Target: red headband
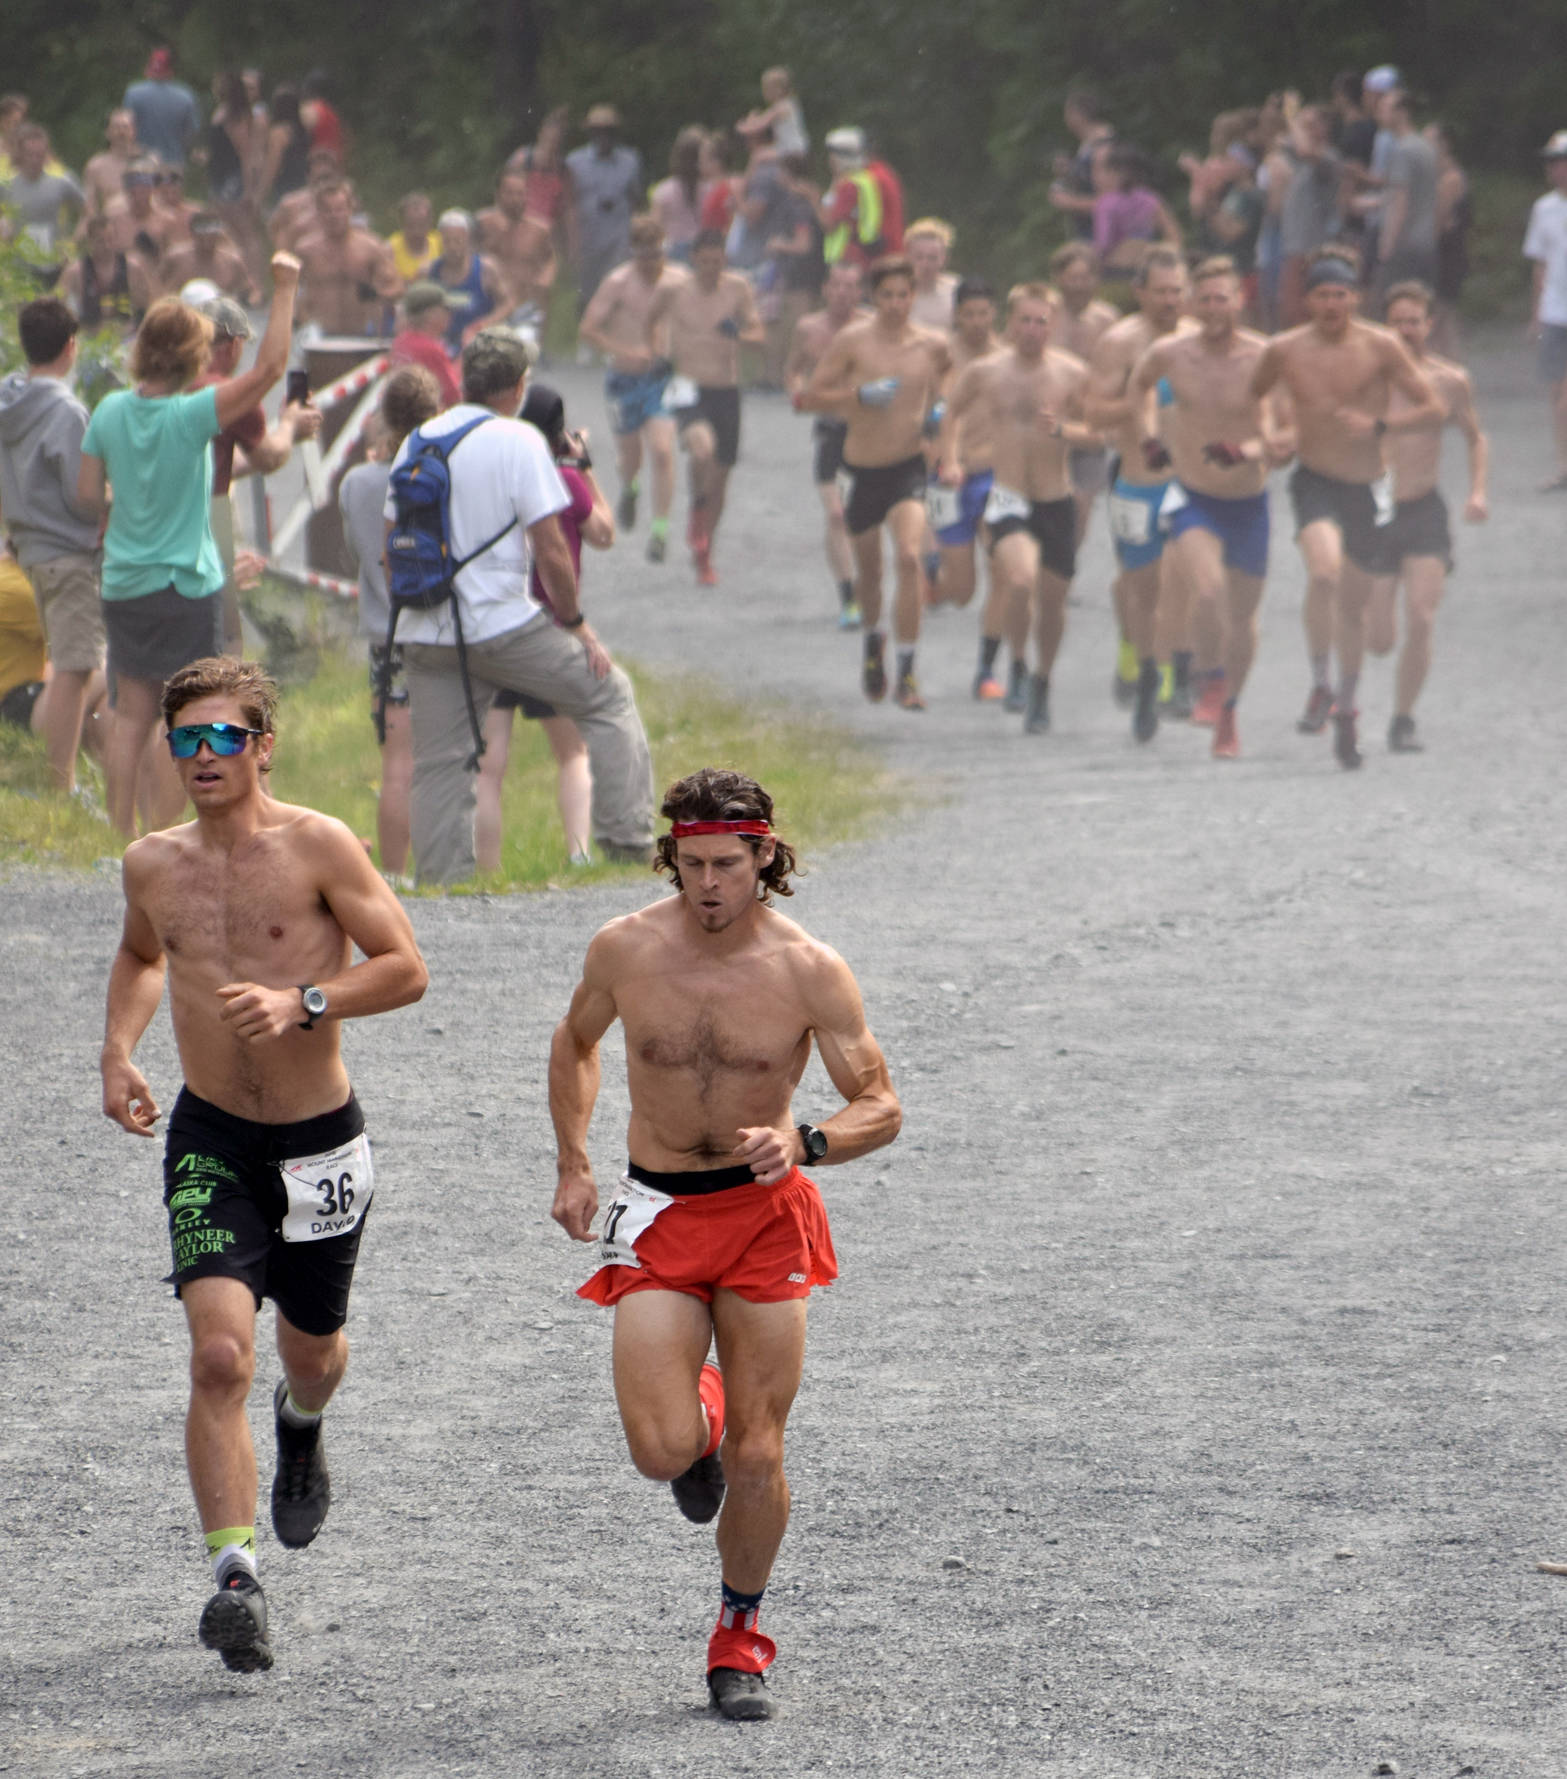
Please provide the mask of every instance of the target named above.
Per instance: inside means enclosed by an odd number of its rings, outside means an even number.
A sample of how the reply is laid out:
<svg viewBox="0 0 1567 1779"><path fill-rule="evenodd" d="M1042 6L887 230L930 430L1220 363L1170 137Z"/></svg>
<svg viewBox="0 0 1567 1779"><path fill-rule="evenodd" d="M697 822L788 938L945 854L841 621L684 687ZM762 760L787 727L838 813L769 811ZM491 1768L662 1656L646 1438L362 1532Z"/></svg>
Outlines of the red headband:
<svg viewBox="0 0 1567 1779"><path fill-rule="evenodd" d="M772 833L768 821L759 819L673 822L670 835L676 839L712 834L738 834L765 837Z"/></svg>

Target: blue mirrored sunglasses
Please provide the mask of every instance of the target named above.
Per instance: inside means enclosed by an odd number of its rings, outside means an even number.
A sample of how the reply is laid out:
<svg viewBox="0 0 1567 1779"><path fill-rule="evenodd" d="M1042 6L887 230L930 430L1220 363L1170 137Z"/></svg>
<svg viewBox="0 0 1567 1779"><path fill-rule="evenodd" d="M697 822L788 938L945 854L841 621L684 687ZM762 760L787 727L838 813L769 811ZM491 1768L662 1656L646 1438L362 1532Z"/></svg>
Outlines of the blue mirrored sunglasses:
<svg viewBox="0 0 1567 1779"><path fill-rule="evenodd" d="M265 731L225 722L213 722L178 726L169 731L168 740L171 755L177 759L188 759L196 755L202 742L206 740L215 756L232 756L240 754L245 749L247 737L264 735Z"/></svg>

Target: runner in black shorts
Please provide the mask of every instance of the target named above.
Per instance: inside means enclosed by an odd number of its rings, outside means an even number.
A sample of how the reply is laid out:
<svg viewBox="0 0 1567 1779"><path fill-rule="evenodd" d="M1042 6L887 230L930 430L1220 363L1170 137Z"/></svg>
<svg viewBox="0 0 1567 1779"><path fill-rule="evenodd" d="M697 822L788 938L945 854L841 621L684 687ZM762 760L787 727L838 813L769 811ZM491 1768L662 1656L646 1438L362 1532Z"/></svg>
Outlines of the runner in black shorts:
<svg viewBox="0 0 1567 1779"><path fill-rule="evenodd" d="M198 1637L233 1670L247 1673L272 1667L265 1601L256 1578L254 1526L258 1478L245 1407L255 1367L255 1315L263 1297L273 1297L282 1372L273 1395L278 1460L272 1495L272 1525L280 1543L299 1548L315 1538L331 1500L320 1418L348 1363L343 1324L373 1178L364 1125L339 1054L339 1023L418 1000L428 979L405 913L351 831L339 821L272 799L263 782L272 760L276 688L256 665L212 657L182 668L163 689L162 712L179 782L197 811L195 822L153 833L128 848L124 861L125 925L110 981L102 1067L104 1112L131 1134L152 1138L160 1112L131 1055L170 980L172 1021L186 1083L170 1120L163 1175L175 1284L192 1336L186 1461L218 1587L201 1614Z"/></svg>
<svg viewBox="0 0 1567 1779"><path fill-rule="evenodd" d="M928 467L925 457L921 454L890 465L861 468L845 460L842 467L849 479L850 489L845 508L846 525L852 538L878 529L898 504L907 501L924 501L927 485Z"/></svg>
<svg viewBox="0 0 1567 1779"><path fill-rule="evenodd" d="M698 386L696 403L676 409L677 429L683 436L694 424L705 423L712 428L714 440L714 458L725 470L732 469L738 461L740 436L740 392L738 387L710 387Z"/></svg>
<svg viewBox="0 0 1567 1779"><path fill-rule="evenodd" d="M1328 520L1339 527L1345 556L1369 573L1377 572L1383 560L1383 545L1379 535L1376 501L1370 485L1339 480L1298 464L1290 478L1289 487L1297 538L1315 521Z"/></svg>
<svg viewBox="0 0 1567 1779"><path fill-rule="evenodd" d="M844 463L843 453L847 429L847 422L819 416L813 421L813 480L819 486L834 484Z"/></svg>
<svg viewBox="0 0 1567 1779"><path fill-rule="evenodd" d="M1018 531L1027 531L1039 544L1039 565L1067 582L1074 578L1076 566L1077 507L1073 495L1057 499L1030 502L1028 515L1014 514L1000 519L990 525L992 547Z"/></svg>

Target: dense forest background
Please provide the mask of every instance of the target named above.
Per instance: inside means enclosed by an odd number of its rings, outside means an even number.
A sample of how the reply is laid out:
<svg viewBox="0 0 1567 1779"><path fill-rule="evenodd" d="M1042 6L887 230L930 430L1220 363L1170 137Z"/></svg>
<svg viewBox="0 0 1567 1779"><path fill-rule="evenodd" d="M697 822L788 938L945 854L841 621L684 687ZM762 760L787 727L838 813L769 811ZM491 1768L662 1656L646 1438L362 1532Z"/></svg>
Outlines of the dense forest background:
<svg viewBox="0 0 1567 1779"><path fill-rule="evenodd" d="M1543 140L1567 121L1561 74L1567 19L1559 0L1522 0L1483 8L1473 0L1085 0L1059 6L1032 0L508 0L223 0L159 0L127 6L120 0L6 0L6 86L27 91L66 159L78 167L101 142L103 116L160 41L175 46L183 75L202 95L213 70L255 64L268 85L322 68L355 141L350 170L378 215L398 191L420 183L445 201L479 202L503 153L531 138L545 109L564 103L576 119L595 99L616 102L653 178L683 123L727 124L756 102L759 70L780 61L792 68L815 140L836 123L864 124L903 175L916 212L937 211L960 224L964 262L1008 277L1061 237L1045 195L1053 153L1071 145L1060 116L1067 86L1087 82L1102 94L1120 131L1159 157L1175 193L1174 155L1204 146L1211 116L1289 86L1319 97L1336 71L1392 61L1404 71L1422 116L1437 115L1452 128L1461 160L1478 176L1477 307L1495 307L1522 286L1518 246Z"/></svg>

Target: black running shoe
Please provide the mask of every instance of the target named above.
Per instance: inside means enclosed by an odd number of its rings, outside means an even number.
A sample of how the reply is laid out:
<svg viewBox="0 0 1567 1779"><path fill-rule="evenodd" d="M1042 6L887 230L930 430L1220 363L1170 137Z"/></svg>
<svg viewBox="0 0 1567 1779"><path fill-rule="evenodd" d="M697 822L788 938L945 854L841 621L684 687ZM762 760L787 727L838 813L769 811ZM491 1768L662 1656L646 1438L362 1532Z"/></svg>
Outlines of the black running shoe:
<svg viewBox="0 0 1567 1779"><path fill-rule="evenodd" d="M725 1719L740 1721L756 1721L770 1719L773 1715L773 1704L766 1694L764 1678L760 1674L728 1668L716 1668L708 1674L708 1685L711 1704Z"/></svg>
<svg viewBox="0 0 1567 1779"><path fill-rule="evenodd" d="M1190 683L1178 682L1172 687L1171 696L1163 708L1171 721L1190 722L1195 708L1195 699Z"/></svg>
<svg viewBox="0 0 1567 1779"><path fill-rule="evenodd" d="M623 488L618 501L616 512L616 521L619 528L625 532L634 528L637 514L638 492L634 485L628 485Z"/></svg>
<svg viewBox="0 0 1567 1779"><path fill-rule="evenodd" d="M1028 671L1025 661L1014 660L1010 665L1007 689L1003 702L1003 709L1009 712L1020 713L1024 711L1028 700Z"/></svg>
<svg viewBox="0 0 1567 1779"><path fill-rule="evenodd" d="M1303 734L1317 734L1322 732L1334 711L1334 698L1330 690L1323 686L1315 686L1310 694L1306 708L1297 722L1297 731Z"/></svg>
<svg viewBox="0 0 1567 1779"><path fill-rule="evenodd" d="M331 1494L320 1421L311 1429L293 1428L282 1419L281 1410L287 1391L286 1380L279 1380L274 1394L274 1413L277 1447L277 1465L272 1492L272 1522L279 1541L289 1548L304 1548L314 1539L325 1519L330 1504Z"/></svg>
<svg viewBox="0 0 1567 1779"><path fill-rule="evenodd" d="M716 1517L725 1495L726 1484L720 1456L716 1452L698 1459L670 1484L677 1506L684 1517L697 1524L707 1524Z"/></svg>
<svg viewBox="0 0 1567 1779"><path fill-rule="evenodd" d="M231 1571L220 1590L210 1598L203 1609L197 1632L202 1646L219 1652L227 1669L244 1674L272 1669L274 1658L267 1639L267 1612L264 1595L257 1580L244 1569Z"/></svg>
<svg viewBox="0 0 1567 1779"><path fill-rule="evenodd" d="M1025 734L1038 734L1048 732L1050 728L1049 697L1048 679L1032 674L1028 679L1025 714L1023 728Z"/></svg>
<svg viewBox="0 0 1567 1779"><path fill-rule="evenodd" d="M1136 691L1136 699L1132 722L1132 734L1139 743L1149 742L1157 732L1159 726L1158 695L1160 683L1160 670L1156 664L1147 663L1141 669Z"/></svg>
<svg viewBox="0 0 1567 1779"><path fill-rule="evenodd" d="M1334 725L1334 754L1340 765L1347 770L1358 769L1362 764L1362 757L1357 744L1357 712L1335 712L1333 719Z"/></svg>
<svg viewBox="0 0 1567 1779"><path fill-rule="evenodd" d="M1389 750L1396 753L1416 753L1424 751L1423 745L1417 737L1415 721L1411 715L1396 715L1391 722L1388 737Z"/></svg>

